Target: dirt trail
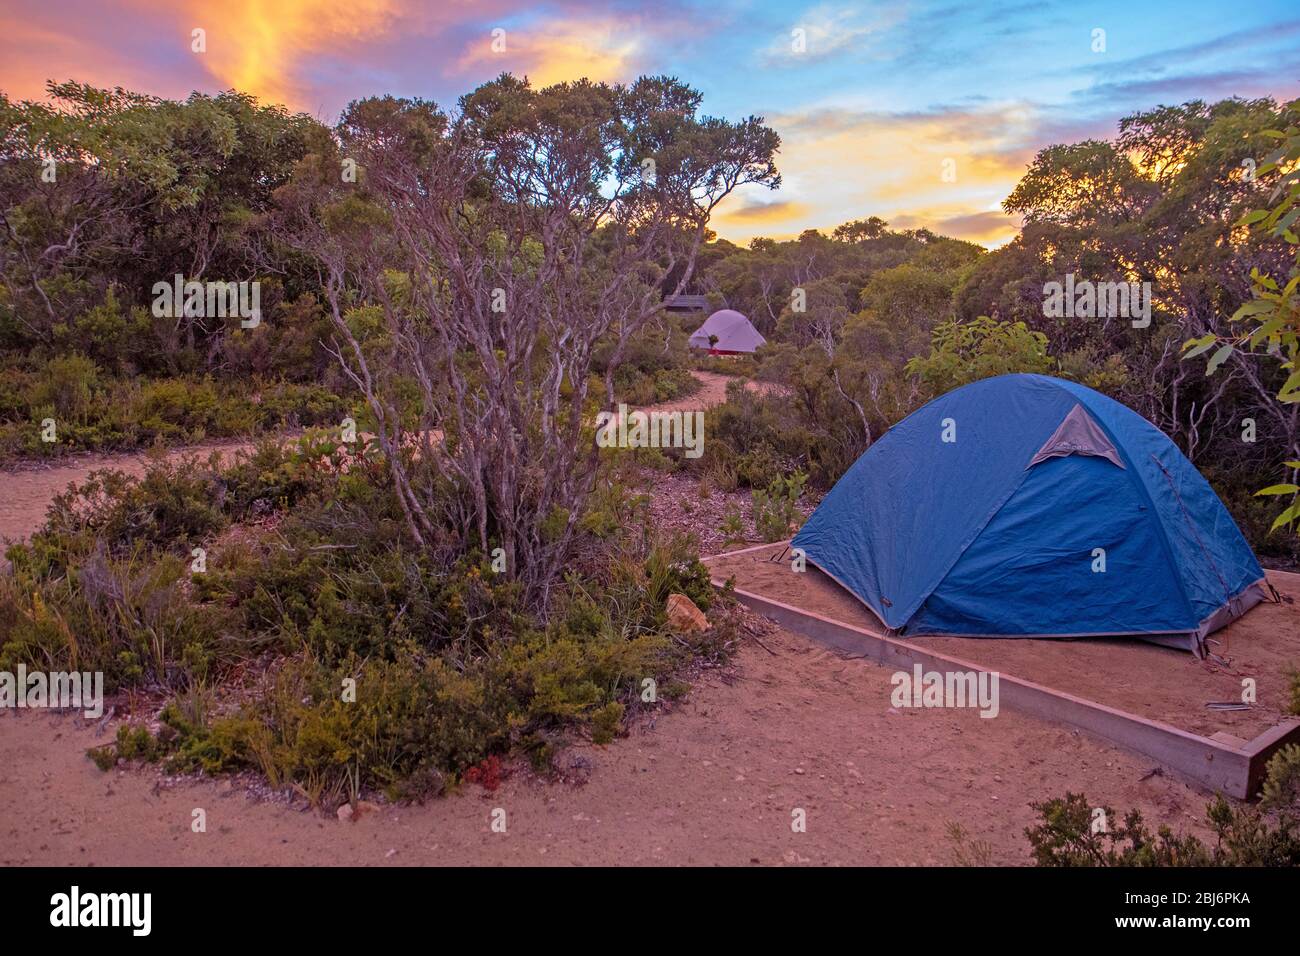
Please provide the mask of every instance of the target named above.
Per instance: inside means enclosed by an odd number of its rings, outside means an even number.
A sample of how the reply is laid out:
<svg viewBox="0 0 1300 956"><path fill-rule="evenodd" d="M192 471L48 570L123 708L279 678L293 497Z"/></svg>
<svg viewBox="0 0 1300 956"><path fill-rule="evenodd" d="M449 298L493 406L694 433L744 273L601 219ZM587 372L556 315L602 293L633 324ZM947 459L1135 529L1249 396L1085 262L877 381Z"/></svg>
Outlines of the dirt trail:
<svg viewBox="0 0 1300 956"><path fill-rule="evenodd" d="M701 387L690 395L681 398L643 407L642 411L693 411L699 409L706 409L726 402L726 387L734 378L719 373L703 371L693 371L692 375L701 383ZM745 383L748 390L765 394L777 391L783 387L775 384L750 380Z"/></svg>
<svg viewBox="0 0 1300 956"><path fill-rule="evenodd" d="M118 454L90 454L78 456L73 461L48 464L32 462L13 469L0 470L0 545L6 540L23 540L40 526L51 501L71 484L85 482L93 471L110 468L136 476L144 475L149 460L143 451ZM687 398L645 407L646 411L657 410L666 411L705 408L724 402L728 376L711 372L697 371L692 373L701 383L701 388ZM205 458L213 451L219 451L225 460L254 447L251 442L226 440L179 447L167 451L167 457L172 460L196 455ZM764 387L751 382L750 388Z"/></svg>
<svg viewBox="0 0 1300 956"><path fill-rule="evenodd" d="M947 864L953 861L947 823L961 823L974 839L990 843L992 864L1029 863L1023 829L1035 818L1027 803L1074 790L1122 811L1136 805L1150 822L1198 832L1207 796L1152 770L1151 763L1069 730L1006 711L988 720L969 710L891 710L889 672L863 660L843 658L798 636L777 630L741 650L734 676L705 678L678 709L636 729L608 747L580 746L567 752L569 761L591 765L586 785L546 783L514 776L492 795L475 786L421 806L389 807L351 823L254 799L227 781L171 782L149 770L100 772L83 751L104 741L82 717L0 711L0 864L163 865L359 864L392 865L551 864ZM207 833L190 832L195 807L206 812ZM505 810L506 833L490 829L495 808ZM806 811L806 833L792 832L794 810Z"/></svg>
<svg viewBox="0 0 1300 956"><path fill-rule="evenodd" d="M24 540L43 522L46 511L56 495L65 491L69 485L84 483L92 472L103 469L115 469L137 477L145 473L149 459L143 451L119 454L94 454L78 455L73 461L50 464L26 463L17 468L0 471L0 540ZM254 447L251 442L219 441L179 447L167 450L166 457L172 460L193 456L205 458L216 450L225 461Z"/></svg>

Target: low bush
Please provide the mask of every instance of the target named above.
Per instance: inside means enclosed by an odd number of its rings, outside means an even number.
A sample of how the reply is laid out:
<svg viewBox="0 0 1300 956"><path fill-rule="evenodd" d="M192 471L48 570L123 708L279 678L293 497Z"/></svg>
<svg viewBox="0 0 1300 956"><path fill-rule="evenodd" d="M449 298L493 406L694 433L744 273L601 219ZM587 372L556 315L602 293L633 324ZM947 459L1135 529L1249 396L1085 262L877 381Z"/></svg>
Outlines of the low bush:
<svg viewBox="0 0 1300 956"><path fill-rule="evenodd" d="M1071 794L1032 805L1041 821L1025 830L1038 866L1300 866L1300 746L1292 745L1279 750L1267 764L1267 777L1258 806L1231 804L1220 795L1207 806L1207 822L1217 838L1214 846L1208 846L1194 835L1175 834L1167 825L1151 832L1138 811L1129 811L1117 827L1109 822L1119 819L1110 807L1094 808L1083 794Z"/></svg>
<svg viewBox="0 0 1300 956"><path fill-rule="evenodd" d="M349 413L350 403L322 385L247 378L235 383L207 377L179 377L144 379L109 377L85 355L73 354L48 361L36 374L11 367L0 374L0 464L26 458L50 458L76 451L107 451L200 442L206 439L240 437L268 431L322 425L337 426ZM47 440L52 423L54 441Z"/></svg>
<svg viewBox="0 0 1300 956"><path fill-rule="evenodd" d="M815 455L815 442L811 433L800 423L788 397L777 395L761 395L745 389L743 381L738 380L727 385L727 401L711 410L708 417L709 429L706 452L693 467L709 475L722 490L732 490L737 486L766 489L774 479L798 470Z"/></svg>
<svg viewBox="0 0 1300 956"><path fill-rule="evenodd" d="M8 549L14 571L0 580L0 666L19 663L103 670L110 690L133 688L167 695L157 735L135 725L91 756L103 766L120 759L164 760L171 770L214 773L249 768L323 806L374 788L397 798L436 794L491 758L522 752L544 767L559 740L576 730L608 743L640 708L647 681L679 695L685 668L696 662L726 660L737 638L725 622L701 634L672 638L666 631L666 599L679 591L707 610L715 600L708 573L686 540L659 541L642 500L614 481L595 501L574 566L542 616L522 608L518 589L479 552L454 557L411 548L384 463L372 446L340 447L330 432L311 432L286 447L266 442L233 463L155 460L141 479L103 472L57 499L44 526L28 542ZM216 709L208 689L240 678Z"/></svg>
<svg viewBox="0 0 1300 956"><path fill-rule="evenodd" d="M760 537L766 542L777 541L790 537L802 522L802 515L798 507L798 502L803 492L807 477L801 471L790 476L774 478L765 490L756 489L752 492L755 526Z"/></svg>

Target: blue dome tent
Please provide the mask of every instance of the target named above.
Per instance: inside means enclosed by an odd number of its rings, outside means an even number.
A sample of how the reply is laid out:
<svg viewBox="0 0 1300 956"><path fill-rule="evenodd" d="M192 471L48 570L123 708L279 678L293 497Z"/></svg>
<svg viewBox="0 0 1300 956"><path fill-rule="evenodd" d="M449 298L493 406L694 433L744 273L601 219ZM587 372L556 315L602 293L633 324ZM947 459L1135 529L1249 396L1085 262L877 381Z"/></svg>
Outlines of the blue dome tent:
<svg viewBox="0 0 1300 956"><path fill-rule="evenodd" d="M1134 636L1204 653L1204 637L1249 610L1265 596L1264 573L1240 531L1205 479L1165 435L1135 412L1087 387L1048 376L1016 374L975 382L935 399L893 427L846 472L792 541L810 561L863 601L893 634L992 637Z"/></svg>

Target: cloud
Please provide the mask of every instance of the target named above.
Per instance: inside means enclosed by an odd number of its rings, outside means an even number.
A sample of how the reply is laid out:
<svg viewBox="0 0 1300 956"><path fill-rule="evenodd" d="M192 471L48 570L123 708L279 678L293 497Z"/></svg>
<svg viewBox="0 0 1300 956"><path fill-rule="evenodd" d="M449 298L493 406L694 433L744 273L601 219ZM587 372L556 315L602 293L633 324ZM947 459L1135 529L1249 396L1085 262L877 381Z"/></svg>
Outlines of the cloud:
<svg viewBox="0 0 1300 956"><path fill-rule="evenodd" d="M1014 224L998 210L1039 147L1115 135L1118 118L1161 101L1300 93L1300 19L1276 0L1242 10L1231 25L1165 1L1164 9L1131 13L1113 48L1129 55L1092 56L1074 3L995 0L977 9L953 0L886 0L868 5L826 0L803 10L743 0L446 0L437 4L417 0L128 0L5 0L0 6L0 88L13 97L41 97L46 79L73 79L176 98L234 87L332 121L349 99L376 94L428 97L449 106L459 95L504 71L527 76L538 86L581 77L625 81L645 72L674 74L703 90L706 108L726 116L762 113L783 137L781 192L747 188L723 205L714 227L738 242L759 232L791 235L874 214L995 245ZM207 52L190 52L192 29L206 29ZM802 28L806 52L793 54L790 32ZM492 51L492 30L505 29L505 51ZM1168 22L1177 28L1151 31L1148 24Z"/></svg>
<svg viewBox="0 0 1300 956"><path fill-rule="evenodd" d="M473 4L425 4L409 0L280 0L272 4L259 0L129 0L109 18L95 0L69 0L56 10L38 0L8 0L0 15L0 60L6 67L0 87L12 96L41 97L46 79L73 78L103 86L119 85L176 98L198 89L211 91L233 88L332 120L349 99L379 92L452 98L504 71L529 76L537 86L582 77L624 81L662 61L662 49L690 50L718 26L711 13L696 13L671 0L644 14L622 7L615 13L598 0L562 0L540 6L520 0L481 0ZM205 30L205 51L191 50L192 30ZM505 30L505 51L493 52L493 29Z"/></svg>
<svg viewBox="0 0 1300 956"><path fill-rule="evenodd" d="M911 229L923 227L940 234L977 243L993 249L1008 242L1019 232L1021 223L1019 217L1009 216L999 211L951 214L943 209L932 209L894 217L891 227L898 229Z"/></svg>
<svg viewBox="0 0 1300 956"><path fill-rule="evenodd" d="M225 0L216 16L206 4L192 3L184 11L195 27L207 30L205 54L195 54L219 86L249 92L266 101L300 105L310 98L304 79L313 59L336 49L390 34L405 19L395 0L349 0L345 5L329 0L281 0L269 5L256 0ZM174 3L159 4L160 8L176 10Z"/></svg>
<svg viewBox="0 0 1300 956"><path fill-rule="evenodd" d="M645 33L623 18L545 22L530 28L508 29L498 38L486 35L471 42L457 60L457 73L498 73L507 71L528 77L536 88L581 78L612 82L634 78L642 66L646 49Z"/></svg>
<svg viewBox="0 0 1300 956"><path fill-rule="evenodd" d="M767 202L759 201L747 196L741 196L730 203L724 204L724 210L714 220L713 224L716 229L721 222L735 221L753 225L764 223L788 224L804 220L812 211L812 207L805 203L785 199ZM740 205L734 206L737 201Z"/></svg>
<svg viewBox="0 0 1300 956"><path fill-rule="evenodd" d="M0 88L12 99L43 99L47 81L76 80L110 88L117 86L174 97L186 95L204 80L204 72L188 55L189 36L173 32L175 59L166 58L167 46L155 23L152 29L141 28L139 11L126 10L120 17L100 18L101 7L90 0L73 0L55 7L39 0L8 0L0 6ZM168 70L159 71L160 52Z"/></svg>
<svg viewBox="0 0 1300 956"><path fill-rule="evenodd" d="M827 230L852 219L878 215L903 229L919 226L989 244L1005 241L1015 230L1015 220L999 212L1001 202L1019 180L1037 148L1040 110L1022 103L1007 103L977 108L941 108L926 112L894 113L830 108L770 117L769 122L782 136L783 146L777 162L784 178L779 200L773 202L747 195L721 210L713 226L723 237L743 243L757 235L793 235L810 226Z"/></svg>
<svg viewBox="0 0 1300 956"><path fill-rule="evenodd" d="M1211 100L1232 96L1272 96L1287 99L1300 88L1295 76L1300 72L1300 58L1295 51L1295 38L1300 35L1300 20L1288 20L1237 30L1210 39L1164 47L1123 58L1102 57L1098 63L1082 68L1083 75L1092 78L1088 85L1073 91L1073 100L1114 113L1149 107L1158 102L1184 102L1197 98Z"/></svg>
<svg viewBox="0 0 1300 956"><path fill-rule="evenodd" d="M1202 41L1162 49L1127 58L1104 61L1091 69L1100 73L1114 72L1129 75L1138 72L1165 73L1171 63L1185 68L1188 64L1207 58L1218 59L1230 51L1245 50L1256 53L1261 49L1300 34L1300 20L1271 23L1266 26L1243 29Z"/></svg>
<svg viewBox="0 0 1300 956"><path fill-rule="evenodd" d="M868 16L859 7L824 4L811 9L804 14L783 34L775 38L759 52L760 63L766 67L799 66L826 60L845 53L878 51L877 41L885 34L906 20L902 4L890 4L874 8Z"/></svg>
<svg viewBox="0 0 1300 956"><path fill-rule="evenodd" d="M1149 104L1157 100L1164 101L1170 98L1182 103L1195 98L1212 100L1233 96L1272 96L1288 99L1299 87L1297 81L1283 78L1300 75L1300 57L1287 63L1261 70L1231 70L1197 73L1183 73L1143 79L1129 79L1097 83L1079 93L1082 98L1105 101L1110 104L1127 103Z"/></svg>

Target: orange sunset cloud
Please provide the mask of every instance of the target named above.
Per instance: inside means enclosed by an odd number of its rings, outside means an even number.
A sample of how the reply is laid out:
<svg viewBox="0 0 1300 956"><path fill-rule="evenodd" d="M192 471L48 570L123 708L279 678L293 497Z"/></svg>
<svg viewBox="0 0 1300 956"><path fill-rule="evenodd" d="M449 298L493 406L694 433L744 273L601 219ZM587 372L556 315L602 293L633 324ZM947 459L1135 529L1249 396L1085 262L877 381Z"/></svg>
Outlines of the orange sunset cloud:
<svg viewBox="0 0 1300 956"><path fill-rule="evenodd" d="M1031 134L1032 117L1022 107L1009 106L968 113L894 115L833 110L814 111L802 116L778 115L768 119L784 140L778 162L783 174L782 199L759 215L765 199L754 191L725 205L715 220L720 235L742 243L759 234L782 239L797 234L812 221L825 230L852 219L876 214L900 227L925 227L993 247L1007 241L1019 228L1016 220L999 212L1000 203L1016 184L1033 152L1020 146Z"/></svg>
<svg viewBox="0 0 1300 956"><path fill-rule="evenodd" d="M460 58L457 65L460 72L482 72L485 67L494 72L508 71L528 78L537 87L581 78L611 82L632 79L637 71L637 60L642 48L641 42L626 30L626 25L607 21L566 21L548 23L536 29L522 30L503 30L500 34L473 41Z"/></svg>

